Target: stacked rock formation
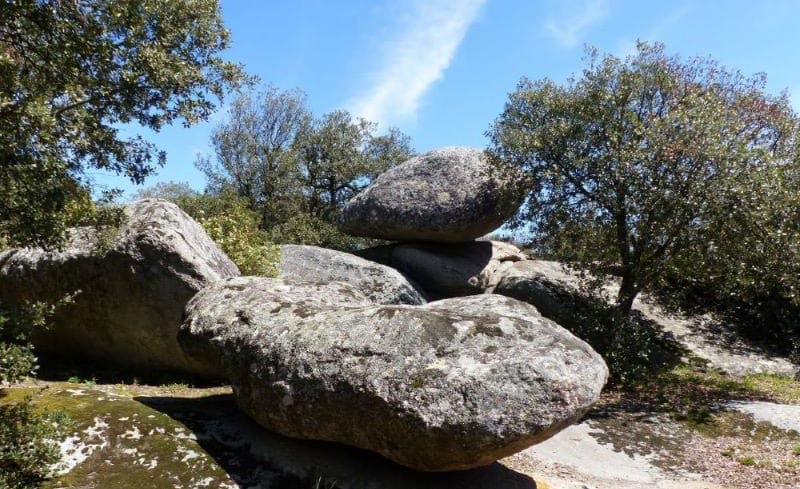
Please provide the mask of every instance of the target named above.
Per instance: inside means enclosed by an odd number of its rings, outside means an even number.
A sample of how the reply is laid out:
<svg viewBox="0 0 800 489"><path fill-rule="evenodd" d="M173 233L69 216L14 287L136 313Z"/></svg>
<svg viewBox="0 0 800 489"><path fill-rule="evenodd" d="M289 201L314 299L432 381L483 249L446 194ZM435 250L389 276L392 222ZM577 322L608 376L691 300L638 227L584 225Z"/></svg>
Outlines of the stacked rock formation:
<svg viewBox="0 0 800 489"><path fill-rule="evenodd" d="M139 201L125 208L127 219L108 249L98 252L89 230L74 230L71 245L59 252L25 249L0 253L0 302L52 300L76 291L75 302L59 311L53 328L35 340L40 347L79 357L88 355L140 369L171 368L229 381L240 408L265 428L295 438L338 442L376 452L402 465L425 471L461 470L484 465L546 439L579 418L597 400L609 372L597 352L528 303L492 291L527 297L529 260L513 245L476 239L499 226L515 212L520 202L513 176L496 172L478 149L447 148L416 157L383 174L343 210L341 229L353 234L394 240L398 243L363 251L360 256L309 246L283 245L278 278L244 277L195 222L174 205L158 200Z"/></svg>
<svg viewBox="0 0 800 489"><path fill-rule="evenodd" d="M396 243L358 251L361 257L399 270L428 297L433 299L492 293L519 299L535 306L543 316L565 325L574 320L572 313L575 301L590 300L580 294L575 284L558 263L530 259L512 244L481 238L485 234L494 230L511 217L520 205L521 197L514 185L514 172L495 170L480 150L467 148L443 148L414 158L380 175L375 182L352 200L344 209L340 224L342 231L358 236L388 239Z"/></svg>
<svg viewBox="0 0 800 489"><path fill-rule="evenodd" d="M511 244L474 240L498 227L515 212L520 200L510 176L495 172L481 151L465 148L447 148L416 157L386 172L347 205L340 219L343 232L401 242L363 251L360 258L345 253L304 246L283 245L279 279L237 277L208 286L190 301L179 339L186 352L229 378L241 409L266 428L291 437L340 442L377 452L400 464L424 471L458 470L484 465L545 439L579 418L597 399L609 373L602 358L585 343L523 301L487 293L499 285L500 277L527 258Z"/></svg>

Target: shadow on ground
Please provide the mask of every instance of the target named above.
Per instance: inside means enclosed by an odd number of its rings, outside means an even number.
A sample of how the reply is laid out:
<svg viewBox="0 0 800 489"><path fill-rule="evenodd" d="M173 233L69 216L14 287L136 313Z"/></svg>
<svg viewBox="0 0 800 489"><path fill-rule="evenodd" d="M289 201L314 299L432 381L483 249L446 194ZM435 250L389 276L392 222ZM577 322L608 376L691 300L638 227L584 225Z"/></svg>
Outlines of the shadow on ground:
<svg viewBox="0 0 800 489"><path fill-rule="evenodd" d="M155 397L136 397L135 400L163 413L180 422L193 432L202 447L229 475L241 487L260 487L274 489L306 488L311 489L449 489L453 488L474 489L537 489L537 484L531 477L512 470L499 463L473 470L442 473L422 473L399 466L375 454L338 444L290 439L270 432L257 425L238 410L231 395L215 395L201 398Z"/></svg>

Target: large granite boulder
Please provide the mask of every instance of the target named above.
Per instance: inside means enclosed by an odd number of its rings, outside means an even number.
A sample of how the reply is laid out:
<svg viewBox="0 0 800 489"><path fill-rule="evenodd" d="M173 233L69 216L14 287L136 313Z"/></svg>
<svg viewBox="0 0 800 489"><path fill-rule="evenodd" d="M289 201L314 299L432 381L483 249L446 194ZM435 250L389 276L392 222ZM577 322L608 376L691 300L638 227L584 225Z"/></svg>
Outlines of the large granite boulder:
<svg viewBox="0 0 800 489"><path fill-rule="evenodd" d="M72 293L73 301L57 309L48 329L35 331L34 343L41 350L79 359L93 358L143 370L178 370L201 375L212 374L204 366L185 355L178 345L176 337L186 303L198 291L212 282L239 275L239 269L217 246L197 223L175 205L166 201L147 199L125 206L123 224L109 237L102 237L92 228L71 229L68 243L62 250L48 251L36 248L15 249L0 253L0 302L43 301L53 303Z"/></svg>
<svg viewBox="0 0 800 489"><path fill-rule="evenodd" d="M282 245L279 267L279 277L295 280L309 280L319 282L339 281L349 283L361 291L376 304L422 304L427 301L402 274L393 268L370 261L352 254L313 246L295 245Z"/></svg>
<svg viewBox="0 0 800 489"><path fill-rule="evenodd" d="M459 470L485 465L548 438L580 417L598 397L609 373L604 362L588 345L539 313L532 306L513 299L490 294L444 300L420 306L397 305L377 306L310 304L294 305L289 298L280 304L280 294L267 291L292 285L278 279L259 278L247 286L239 278L210 285L191 300L181 335L213 349L222 360L241 409L265 428L295 438L334 441L377 452L400 464L423 471Z"/></svg>
<svg viewBox="0 0 800 489"><path fill-rule="evenodd" d="M504 272L516 263L527 258L515 245L497 241L480 240L454 244L420 243L406 243L386 245L359 251L359 255L370 260L395 268L423 287L427 293L434 297L454 297L491 292Z"/></svg>
<svg viewBox="0 0 800 489"><path fill-rule="evenodd" d="M518 179L508 172L500 171L490 164L481 149L452 147L438 149L413 158L383 173L370 185L347 204L343 210L339 223L340 229L347 234L398 241L464 242L482 236L497 228L512 216L521 203L520 193L517 187Z"/></svg>

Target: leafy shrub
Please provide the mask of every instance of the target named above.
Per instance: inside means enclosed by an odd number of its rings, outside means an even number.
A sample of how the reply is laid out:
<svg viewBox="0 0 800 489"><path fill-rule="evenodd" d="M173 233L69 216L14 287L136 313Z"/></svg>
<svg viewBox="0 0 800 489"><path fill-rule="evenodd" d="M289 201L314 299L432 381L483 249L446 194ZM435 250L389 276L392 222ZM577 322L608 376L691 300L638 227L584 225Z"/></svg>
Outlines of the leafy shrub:
<svg viewBox="0 0 800 489"><path fill-rule="evenodd" d="M238 202L230 206L228 212L198 219L200 223L209 235L236 264L244 275L256 275L274 277L279 273L277 268L280 257L280 248L268 242L265 233L258 229L254 213Z"/></svg>
<svg viewBox="0 0 800 489"><path fill-rule="evenodd" d="M65 436L68 423L65 413L58 411L43 413L34 411L30 398L0 407L0 489L20 489L34 487L47 476L50 465L58 461L60 455L55 441ZM12 383L36 372L37 364L30 338L34 329L45 327L46 319L58 305L35 303L9 307L0 307L0 384Z"/></svg>
<svg viewBox="0 0 800 489"><path fill-rule="evenodd" d="M697 276L684 272L682 268L660 284L656 292L662 302L673 308L698 313L712 312L734 327L740 336L752 342L768 348L779 354L789 356L793 361L800 362L800 302L784 284L777 280L773 281L763 277L758 281L737 280L729 275L720 273L708 273Z"/></svg>
<svg viewBox="0 0 800 489"><path fill-rule="evenodd" d="M71 423L65 413L58 411L42 413L35 410L29 397L21 401L0 406L0 489L26 489L35 487L49 475L50 467L59 461L60 454L56 440L63 439Z"/></svg>
<svg viewBox="0 0 800 489"><path fill-rule="evenodd" d="M638 312L634 311L628 315L623 314L616 308L599 301L580 301L573 309L574 318L569 329L577 336L589 343L605 359L610 371L610 382L614 384L629 385L638 383L659 372L674 365L680 357L680 351L676 344L663 336L655 324L641 316Z"/></svg>
<svg viewBox="0 0 800 489"><path fill-rule="evenodd" d="M0 384L13 383L28 375L32 375L36 369L36 361L30 341L30 337L34 329L44 327L47 315L55 306L49 307L42 303L35 303L12 306L4 306L0 303Z"/></svg>

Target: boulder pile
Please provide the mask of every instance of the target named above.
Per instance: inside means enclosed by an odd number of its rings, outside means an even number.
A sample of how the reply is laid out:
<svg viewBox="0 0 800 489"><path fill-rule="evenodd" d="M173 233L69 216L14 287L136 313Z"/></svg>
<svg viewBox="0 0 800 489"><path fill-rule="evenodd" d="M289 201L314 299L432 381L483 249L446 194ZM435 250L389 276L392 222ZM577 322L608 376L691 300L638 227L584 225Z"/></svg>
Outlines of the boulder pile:
<svg viewBox="0 0 800 489"><path fill-rule="evenodd" d="M579 418L597 399L609 373L604 362L588 345L526 303L490 293L525 255L511 244L476 239L499 226L515 212L520 200L509 177L495 173L480 150L448 148L418 156L384 173L344 208L340 228L350 234L401 241L361 252L361 258L346 253L305 246L283 245L279 279L243 277L210 284L190 301L179 337L185 351L229 379L241 409L264 427L290 437L338 442L377 452L402 465L425 471L460 470L485 465L546 439Z"/></svg>
<svg viewBox="0 0 800 489"><path fill-rule="evenodd" d="M62 251L23 249L0 253L0 302L52 301L75 292L74 302L58 311L52 328L35 339L38 346L79 357L89 356L143 369L176 369L230 382L239 407L261 426L289 437L337 442L376 452L397 463L423 471L461 470L485 465L548 438L581 417L598 398L609 373L603 360L591 347L526 302L492 293L498 291L525 299L539 282L530 283L526 256L511 244L478 239L512 217L521 200L512 174L495 171L480 150L447 148L420 155L384 173L344 208L341 230L356 235L387 239L399 242L362 251L361 256L309 246L282 245L278 278L245 277L193 220L172 204L157 200L142 200L125 208L126 220L109 245L100 253L91 230L73 230L71 243Z"/></svg>

